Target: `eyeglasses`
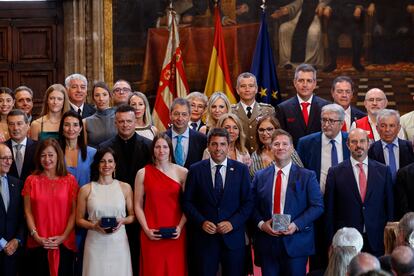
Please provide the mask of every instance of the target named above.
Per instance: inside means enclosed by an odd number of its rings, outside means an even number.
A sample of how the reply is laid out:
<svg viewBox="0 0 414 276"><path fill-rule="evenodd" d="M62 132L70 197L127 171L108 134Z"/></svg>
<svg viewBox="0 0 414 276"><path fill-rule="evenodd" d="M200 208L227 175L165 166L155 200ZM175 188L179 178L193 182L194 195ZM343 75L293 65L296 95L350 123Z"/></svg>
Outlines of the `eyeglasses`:
<svg viewBox="0 0 414 276"><path fill-rule="evenodd" d="M125 93L130 93L131 91L131 89L126 87L122 88L117 88L113 89L113 92L116 93L122 93L120 92Z"/></svg>
<svg viewBox="0 0 414 276"><path fill-rule="evenodd" d="M274 131L274 128L273 127L269 127L267 128L258 128L258 132L263 134L265 132L270 133Z"/></svg>
<svg viewBox="0 0 414 276"><path fill-rule="evenodd" d="M338 120L330 119L322 118L321 121L322 124L329 123L327 124L332 125L338 122L342 122L342 120Z"/></svg>
<svg viewBox="0 0 414 276"><path fill-rule="evenodd" d="M13 157L9 156L4 156L6 157L0 157L0 160L5 161L13 161Z"/></svg>

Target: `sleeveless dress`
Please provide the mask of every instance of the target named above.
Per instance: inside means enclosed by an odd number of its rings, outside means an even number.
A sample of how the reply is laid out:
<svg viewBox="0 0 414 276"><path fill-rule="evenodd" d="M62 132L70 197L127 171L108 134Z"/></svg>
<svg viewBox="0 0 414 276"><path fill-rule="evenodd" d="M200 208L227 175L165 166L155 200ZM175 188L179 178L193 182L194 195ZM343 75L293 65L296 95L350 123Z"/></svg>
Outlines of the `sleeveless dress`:
<svg viewBox="0 0 414 276"><path fill-rule="evenodd" d="M57 140L59 140L59 132L57 131L43 131L43 116L41 119L41 130L39 134L38 139L40 141L44 140L48 138L53 138Z"/></svg>
<svg viewBox="0 0 414 276"><path fill-rule="evenodd" d="M145 170L144 185L145 195L144 212L149 229L158 229L161 227L173 227L179 224L182 214L180 199L182 192L181 185L163 173L152 165L146 165ZM165 276L169 275L174 276L186 275L185 229L182 229L179 239L165 239L157 241L150 241L143 231L141 231L141 251L140 276Z"/></svg>
<svg viewBox="0 0 414 276"><path fill-rule="evenodd" d="M132 270L130 252L124 224L120 229L114 233L108 234L103 234L93 230L88 230L84 249L83 276L93 276L97 275L102 276L132 276ZM126 216L126 202L118 180L114 180L111 184L106 185L102 185L95 182L91 182L91 190L87 200L87 211L89 215L89 220L95 222L106 216L114 216L118 218Z"/></svg>

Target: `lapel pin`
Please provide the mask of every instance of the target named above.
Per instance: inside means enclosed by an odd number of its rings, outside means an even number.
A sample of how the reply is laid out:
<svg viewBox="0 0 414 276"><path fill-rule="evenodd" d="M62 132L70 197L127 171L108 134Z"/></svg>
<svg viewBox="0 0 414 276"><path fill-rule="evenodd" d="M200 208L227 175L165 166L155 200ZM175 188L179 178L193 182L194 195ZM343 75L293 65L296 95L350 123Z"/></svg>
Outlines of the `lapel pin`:
<svg viewBox="0 0 414 276"><path fill-rule="evenodd" d="M234 171L234 168L232 167L230 167L230 171Z"/></svg>

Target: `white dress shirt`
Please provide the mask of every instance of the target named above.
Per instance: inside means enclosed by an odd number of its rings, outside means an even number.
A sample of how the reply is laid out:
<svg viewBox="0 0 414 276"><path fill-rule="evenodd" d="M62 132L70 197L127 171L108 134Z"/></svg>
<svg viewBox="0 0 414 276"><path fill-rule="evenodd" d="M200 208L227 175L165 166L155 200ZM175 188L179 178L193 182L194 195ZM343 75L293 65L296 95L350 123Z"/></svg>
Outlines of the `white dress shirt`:
<svg viewBox="0 0 414 276"><path fill-rule="evenodd" d="M253 113L253 109L255 104L255 100L251 105L247 105L241 101L240 102L243 108L245 113L246 113L246 117L248 112L247 109L247 107L251 107L251 113Z"/></svg>
<svg viewBox="0 0 414 276"><path fill-rule="evenodd" d="M301 103L305 103L305 102L309 103L308 108L307 106L308 115L310 115L311 103L312 103L313 95L311 95L311 97L306 101L305 101L300 97L297 95L297 96L299 103L300 108L302 111L302 107Z"/></svg>
<svg viewBox="0 0 414 276"><path fill-rule="evenodd" d="M326 179L329 168L332 166L331 161L331 156L332 144L330 143L331 139L327 137L324 133L322 133L321 142L321 159L320 182L320 187L323 195L325 191ZM340 131L334 139L333 139L335 142L337 153L338 160L338 164L342 162L343 160L342 136L341 132Z"/></svg>
<svg viewBox="0 0 414 276"><path fill-rule="evenodd" d="M359 178L359 167L358 165L360 162L356 160L351 156L350 159L352 166L353 171L359 193L360 193ZM368 157L366 157L362 162L365 175L367 180L367 185L368 183Z"/></svg>
<svg viewBox="0 0 414 276"><path fill-rule="evenodd" d="M80 108L80 114L83 114L84 103L80 106L79 107L69 101L69 103L74 110L75 111L79 113L78 111Z"/></svg>
<svg viewBox="0 0 414 276"><path fill-rule="evenodd" d="M218 165L222 165L222 167L220 169L220 173L222 177L223 183L223 189L225 185L226 176L227 164L227 158L220 164L216 163L211 157L210 159L210 164L211 174L212 178L213 188L215 187L215 175L217 168L216 166Z"/></svg>
<svg viewBox="0 0 414 276"><path fill-rule="evenodd" d="M23 139L21 143L18 143L23 146L21 147L20 152L22 153L23 159L25 155L25 153L27 142L27 137ZM17 143L12 139L11 138L12 147L12 151L14 159L15 161L16 159L16 148L15 146L19 144Z"/></svg>
<svg viewBox="0 0 414 276"><path fill-rule="evenodd" d="M345 110L345 114L344 123L345 123L347 132L349 132L351 125L351 107L349 104L349 107Z"/></svg>

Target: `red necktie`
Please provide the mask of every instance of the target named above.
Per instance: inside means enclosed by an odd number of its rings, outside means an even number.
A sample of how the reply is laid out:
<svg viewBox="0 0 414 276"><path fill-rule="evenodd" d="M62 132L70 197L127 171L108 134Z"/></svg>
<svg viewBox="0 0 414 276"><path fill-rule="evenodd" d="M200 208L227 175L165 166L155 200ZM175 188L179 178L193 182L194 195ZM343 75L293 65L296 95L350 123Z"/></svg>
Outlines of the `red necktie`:
<svg viewBox="0 0 414 276"><path fill-rule="evenodd" d="M363 164L362 163L358 163L359 171L359 185L361 198L362 202L364 202L366 194L367 186L367 179L363 168Z"/></svg>
<svg viewBox="0 0 414 276"><path fill-rule="evenodd" d="M279 170L277 174L274 192L274 200L273 213L276 214L280 214L281 212L280 208L281 196L282 176L281 178L282 172L282 170Z"/></svg>
<svg viewBox="0 0 414 276"><path fill-rule="evenodd" d="M344 122L341 130L345 132L347 132L347 126L345 120Z"/></svg>
<svg viewBox="0 0 414 276"><path fill-rule="evenodd" d="M307 108L310 104L311 103L303 102L301 104L302 108L302 112L306 127L308 124L309 116Z"/></svg>

